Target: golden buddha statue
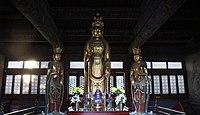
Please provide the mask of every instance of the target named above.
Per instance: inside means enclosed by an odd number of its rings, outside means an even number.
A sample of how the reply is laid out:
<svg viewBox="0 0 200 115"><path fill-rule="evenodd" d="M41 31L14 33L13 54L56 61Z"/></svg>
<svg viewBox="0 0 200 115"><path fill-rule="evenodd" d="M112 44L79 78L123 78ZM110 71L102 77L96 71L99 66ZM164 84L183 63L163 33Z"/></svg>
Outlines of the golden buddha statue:
<svg viewBox="0 0 200 115"><path fill-rule="evenodd" d="M62 62L60 61L61 59L61 55L62 49L60 47L56 47L52 50L54 50L53 61L49 62L48 67L47 76L46 87L45 104L45 114L56 114L61 113L60 110L62 105L64 92L64 72Z"/></svg>
<svg viewBox="0 0 200 115"><path fill-rule="evenodd" d="M140 48L133 48L134 58L135 62L132 65L130 72L131 90L133 103L135 111L135 114L146 114L147 112L149 96L149 86L150 88L149 80L147 75L148 75L146 62L144 62L142 61L141 50Z"/></svg>
<svg viewBox="0 0 200 115"><path fill-rule="evenodd" d="M94 17L94 21L92 24L92 36L90 40L86 43L84 51L84 62L85 66L84 68L85 86L85 97L87 97L95 102L93 99L93 96L97 90L100 92L105 94L106 90L107 82L105 82L109 79L110 75L110 50L109 46L107 42L103 37L103 25L104 27L101 16L100 18L98 13L97 16L98 17ZM105 109L106 104L106 100L104 100L103 104L98 104L98 105L103 105ZM96 103L91 104L90 102L89 106L94 106L92 105ZM109 88L107 88L108 93L109 92Z"/></svg>

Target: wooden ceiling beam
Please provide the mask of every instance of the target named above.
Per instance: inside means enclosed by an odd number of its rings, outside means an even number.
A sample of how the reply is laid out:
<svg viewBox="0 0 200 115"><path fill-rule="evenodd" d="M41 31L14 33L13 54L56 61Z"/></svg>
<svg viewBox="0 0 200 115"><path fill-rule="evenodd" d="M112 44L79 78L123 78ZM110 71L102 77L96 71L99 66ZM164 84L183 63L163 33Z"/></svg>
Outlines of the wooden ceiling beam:
<svg viewBox="0 0 200 115"><path fill-rule="evenodd" d="M44 0L10 0L19 11L31 22L34 26L44 37L51 45L55 47L55 46L62 45L61 40L60 42L61 37L55 24L51 16L49 15L48 10L48 5L46 1Z"/></svg>
<svg viewBox="0 0 200 115"><path fill-rule="evenodd" d="M155 1L150 0L147 0L143 1L141 9L141 16L134 29L133 39L134 37L134 39L130 47L129 46L129 51L131 51L131 48L134 47L140 47L163 25L176 10L183 4L185 0L153 0Z"/></svg>

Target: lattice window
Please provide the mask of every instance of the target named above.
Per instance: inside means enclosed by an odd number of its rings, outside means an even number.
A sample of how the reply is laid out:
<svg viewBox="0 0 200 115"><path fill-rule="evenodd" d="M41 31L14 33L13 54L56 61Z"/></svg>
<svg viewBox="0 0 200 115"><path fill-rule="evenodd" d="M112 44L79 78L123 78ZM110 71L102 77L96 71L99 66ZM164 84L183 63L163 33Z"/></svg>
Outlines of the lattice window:
<svg viewBox="0 0 200 115"><path fill-rule="evenodd" d="M146 62L147 66L147 69L151 69L151 62Z"/></svg>
<svg viewBox="0 0 200 115"><path fill-rule="evenodd" d="M167 69L166 62L152 62L152 68L155 69Z"/></svg>
<svg viewBox="0 0 200 115"><path fill-rule="evenodd" d="M148 76L150 83L150 94L152 94L152 79L150 75L148 75Z"/></svg>
<svg viewBox="0 0 200 115"><path fill-rule="evenodd" d="M38 80L38 75L32 75L31 80L31 94L37 94Z"/></svg>
<svg viewBox="0 0 200 115"><path fill-rule="evenodd" d="M123 69L123 62L119 62L121 61L117 62L111 62L111 69Z"/></svg>
<svg viewBox="0 0 200 115"><path fill-rule="evenodd" d="M22 90L22 94L29 94L29 89L30 79L30 75L23 75L23 82L22 87L23 85Z"/></svg>
<svg viewBox="0 0 200 115"><path fill-rule="evenodd" d="M79 84L81 85L79 85L81 89L85 90L84 89L84 76L80 76L79 79Z"/></svg>
<svg viewBox="0 0 200 115"><path fill-rule="evenodd" d="M47 75L41 75L40 78L40 94L45 94L46 90L45 92L46 88L46 81Z"/></svg>
<svg viewBox="0 0 200 115"><path fill-rule="evenodd" d="M6 83L5 90L5 94L11 94L12 92L12 87L13 75L6 75Z"/></svg>
<svg viewBox="0 0 200 115"><path fill-rule="evenodd" d="M182 69L182 62L168 62L168 69Z"/></svg>
<svg viewBox="0 0 200 115"><path fill-rule="evenodd" d="M153 75L154 85L154 94L160 94L160 79L159 75Z"/></svg>
<svg viewBox="0 0 200 115"><path fill-rule="evenodd" d="M76 76L69 76L69 94L72 94L72 89L76 87L77 85L77 81Z"/></svg>
<svg viewBox="0 0 200 115"><path fill-rule="evenodd" d="M168 80L168 76L166 75L161 75L162 83L162 93L165 94L169 94Z"/></svg>
<svg viewBox="0 0 200 115"><path fill-rule="evenodd" d="M40 68L48 68L49 61L41 61L41 63Z"/></svg>
<svg viewBox="0 0 200 115"><path fill-rule="evenodd" d="M35 60L31 61L24 61L24 68L32 69L33 68L39 68L39 61L33 61Z"/></svg>
<svg viewBox="0 0 200 115"><path fill-rule="evenodd" d="M23 61L8 61L8 68L23 68Z"/></svg>
<svg viewBox="0 0 200 115"><path fill-rule="evenodd" d="M119 88L125 88L124 80L124 76L116 76L116 87Z"/></svg>
<svg viewBox="0 0 200 115"><path fill-rule="evenodd" d="M177 94L176 80L176 76L174 75L170 75L170 86L171 94Z"/></svg>
<svg viewBox="0 0 200 115"><path fill-rule="evenodd" d="M21 82L21 75L15 75L14 82L14 92L12 93L16 94L20 94L20 90Z"/></svg>
<svg viewBox="0 0 200 115"><path fill-rule="evenodd" d="M178 87L179 93L185 93L185 88L184 81L184 77L185 76L181 75L176 76L178 77Z"/></svg>
<svg viewBox="0 0 200 115"><path fill-rule="evenodd" d="M110 76L110 92L114 86L114 77L112 76Z"/></svg>
<svg viewBox="0 0 200 115"><path fill-rule="evenodd" d="M113 86L114 88L114 77L112 76L110 76L110 91L111 93ZM107 93L107 89L108 85L106 87L106 91ZM108 80L107 79L107 84L108 84Z"/></svg>

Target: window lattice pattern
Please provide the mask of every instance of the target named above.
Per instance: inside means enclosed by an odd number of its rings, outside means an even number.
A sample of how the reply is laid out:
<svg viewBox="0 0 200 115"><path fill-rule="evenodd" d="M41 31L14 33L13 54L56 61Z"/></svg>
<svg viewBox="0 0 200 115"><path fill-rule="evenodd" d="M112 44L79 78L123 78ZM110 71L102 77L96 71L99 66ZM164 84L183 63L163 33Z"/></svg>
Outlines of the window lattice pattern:
<svg viewBox="0 0 200 115"><path fill-rule="evenodd" d="M6 83L5 90L5 94L11 94L12 92L12 87L13 75L6 75Z"/></svg>
<svg viewBox="0 0 200 115"><path fill-rule="evenodd" d="M150 94L152 94L152 79L150 75L148 76L150 83Z"/></svg>
<svg viewBox="0 0 200 115"><path fill-rule="evenodd" d="M112 76L110 76L110 91L112 91L112 89L114 86L114 77Z"/></svg>
<svg viewBox="0 0 200 115"><path fill-rule="evenodd" d="M111 93L113 86L114 88L114 77L112 76L110 76L110 91ZM106 92L109 92L107 90L108 86L107 84L106 88ZM107 79L107 83L108 85L108 81Z"/></svg>
<svg viewBox="0 0 200 115"><path fill-rule="evenodd" d="M119 88L123 88L124 89L125 88L124 81L124 76L116 76L116 84L117 86L115 87Z"/></svg>
<svg viewBox="0 0 200 115"><path fill-rule="evenodd" d="M69 76L69 94L72 94L72 89L76 87L77 79L76 81L76 76Z"/></svg>
<svg viewBox="0 0 200 115"><path fill-rule="evenodd" d="M170 75L170 84L171 94L177 94L176 80L176 76L174 75Z"/></svg>
<svg viewBox="0 0 200 115"><path fill-rule="evenodd" d="M80 88L84 90L84 76L80 76L79 79Z"/></svg>
<svg viewBox="0 0 200 115"><path fill-rule="evenodd" d="M169 94L168 80L168 76L167 75L163 75L161 76L162 82L162 93L165 94Z"/></svg>
<svg viewBox="0 0 200 115"><path fill-rule="evenodd" d="M23 61L8 61L8 68L23 68Z"/></svg>
<svg viewBox="0 0 200 115"><path fill-rule="evenodd" d="M185 87L184 82L184 77L185 76L181 75L176 76L178 77L178 87L179 93L185 93L185 88L184 85Z"/></svg>
<svg viewBox="0 0 200 115"><path fill-rule="evenodd" d="M38 75L32 75L31 80L31 94L37 94L38 80Z"/></svg>
<svg viewBox="0 0 200 115"><path fill-rule="evenodd" d="M40 94L45 94L46 90L45 92L46 88L46 81L47 75L41 75L40 78Z"/></svg>
<svg viewBox="0 0 200 115"><path fill-rule="evenodd" d="M42 61L40 67L41 68L48 68L48 65L49 61Z"/></svg>
<svg viewBox="0 0 200 115"><path fill-rule="evenodd" d="M167 68L166 63L167 62L152 62L152 68L155 69L166 69Z"/></svg>
<svg viewBox="0 0 200 115"><path fill-rule="evenodd" d="M21 75L15 75L14 82L14 92L12 93L16 94L20 94L20 90L21 80Z"/></svg>
<svg viewBox="0 0 200 115"><path fill-rule="evenodd" d="M159 75L155 75L153 76L154 84L154 94L160 94L160 80Z"/></svg>
<svg viewBox="0 0 200 115"><path fill-rule="evenodd" d="M39 61L24 61L24 68L30 68L28 69L35 68L39 68Z"/></svg>
<svg viewBox="0 0 200 115"><path fill-rule="evenodd" d="M23 87L22 86L23 90L22 88L22 94L28 94L29 93L29 89L30 79L30 75L23 75L23 85L22 83Z"/></svg>

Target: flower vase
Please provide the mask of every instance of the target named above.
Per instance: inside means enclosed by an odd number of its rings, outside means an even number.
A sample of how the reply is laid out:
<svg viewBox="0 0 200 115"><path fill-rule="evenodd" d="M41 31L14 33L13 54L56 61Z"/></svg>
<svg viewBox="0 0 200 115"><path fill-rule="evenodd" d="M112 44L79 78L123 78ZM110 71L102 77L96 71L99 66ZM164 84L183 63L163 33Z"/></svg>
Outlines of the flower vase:
<svg viewBox="0 0 200 115"><path fill-rule="evenodd" d="M75 95L77 100L75 102L74 111L79 111L80 107L79 103L80 101L80 92L76 92Z"/></svg>
<svg viewBox="0 0 200 115"><path fill-rule="evenodd" d="M80 102L75 102L75 111L79 111L80 108L79 103Z"/></svg>
<svg viewBox="0 0 200 115"><path fill-rule="evenodd" d="M116 96L118 96L123 93L120 92L116 92Z"/></svg>
<svg viewBox="0 0 200 115"><path fill-rule="evenodd" d="M123 111L123 103L121 101L119 104L119 111Z"/></svg>

